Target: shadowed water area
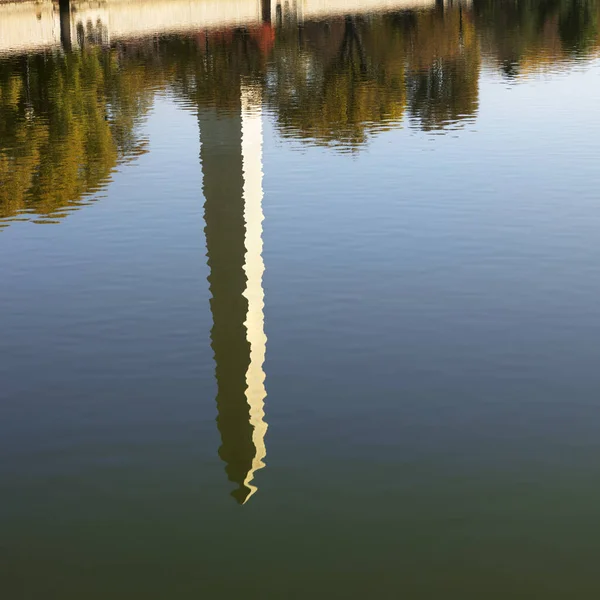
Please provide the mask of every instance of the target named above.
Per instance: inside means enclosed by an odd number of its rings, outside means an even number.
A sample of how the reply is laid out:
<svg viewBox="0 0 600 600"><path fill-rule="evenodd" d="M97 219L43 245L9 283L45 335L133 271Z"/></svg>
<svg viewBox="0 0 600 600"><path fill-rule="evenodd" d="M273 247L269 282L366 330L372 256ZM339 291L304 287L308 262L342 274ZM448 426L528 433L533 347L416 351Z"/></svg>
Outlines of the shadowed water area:
<svg viewBox="0 0 600 600"><path fill-rule="evenodd" d="M430 0L309 0L279 4L272 0L108 0L104 2L0 3L0 536L0 597L12 600L245 598L250 599L594 599L600 597L596 524L600 499L600 236L600 3L596 0Z"/></svg>

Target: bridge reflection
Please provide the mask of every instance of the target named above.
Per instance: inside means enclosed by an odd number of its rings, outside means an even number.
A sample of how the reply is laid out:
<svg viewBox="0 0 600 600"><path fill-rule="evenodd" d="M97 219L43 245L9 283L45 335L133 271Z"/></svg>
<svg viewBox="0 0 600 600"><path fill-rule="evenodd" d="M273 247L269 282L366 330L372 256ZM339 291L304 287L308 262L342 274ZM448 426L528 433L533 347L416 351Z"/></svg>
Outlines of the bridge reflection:
<svg viewBox="0 0 600 600"><path fill-rule="evenodd" d="M433 6L437 0L295 0L291 1L269 0L106 0L98 2L71 0L42 0L42 2L20 2L1 5L2 17L0 21L0 55L57 47L69 49L89 43L108 44L112 41L142 38L158 33L183 33L209 29L258 25L262 23L282 23L283 19L291 17L296 21L334 15L375 11L416 9Z"/></svg>

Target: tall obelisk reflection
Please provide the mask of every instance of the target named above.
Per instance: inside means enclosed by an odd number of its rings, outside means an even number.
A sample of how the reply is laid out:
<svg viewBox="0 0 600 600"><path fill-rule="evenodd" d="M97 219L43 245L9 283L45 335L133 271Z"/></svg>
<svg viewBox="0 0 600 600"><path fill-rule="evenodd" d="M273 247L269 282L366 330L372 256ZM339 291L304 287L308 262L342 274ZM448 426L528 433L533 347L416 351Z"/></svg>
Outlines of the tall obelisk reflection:
<svg viewBox="0 0 600 600"><path fill-rule="evenodd" d="M246 248L244 268L247 280L244 295L248 303L248 310L246 322L247 339L250 344L250 362L246 375L246 396L250 411L250 421L253 428L252 438L255 449L251 470L247 474L244 484L251 491L247 498L258 489L252 484L255 471L263 467L266 454L265 439L267 424L264 419L264 400L266 396L264 365L267 339L264 330L264 293L262 281L265 268L262 256L263 243L262 238L262 223L264 219L262 208L263 191L262 186L262 120L260 90L242 86L242 149L244 176L244 215L246 226L245 244Z"/></svg>
<svg viewBox="0 0 600 600"><path fill-rule="evenodd" d="M216 364L218 427L223 441L218 453L226 465L227 477L238 486L231 494L243 505L257 489L252 483L255 471L263 467L266 453L264 439L267 427L264 420L265 376L263 369L266 347L264 328L264 295L262 284L264 265L262 258L262 129L259 92L242 84L240 107L223 115L215 109L200 109L201 156L205 202L206 237L213 322L211 341Z"/></svg>

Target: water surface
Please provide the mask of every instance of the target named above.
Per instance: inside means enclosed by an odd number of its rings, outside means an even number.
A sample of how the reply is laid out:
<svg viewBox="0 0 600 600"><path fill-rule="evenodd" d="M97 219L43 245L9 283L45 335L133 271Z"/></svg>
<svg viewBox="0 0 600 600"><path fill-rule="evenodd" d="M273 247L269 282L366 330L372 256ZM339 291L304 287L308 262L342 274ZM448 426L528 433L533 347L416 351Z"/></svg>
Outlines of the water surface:
<svg viewBox="0 0 600 600"><path fill-rule="evenodd" d="M11 600L122 598L413 598L597 598L600 590L595 559L600 548L595 529L600 498L600 309L599 172L600 142L600 4L593 0L329 3L111 1L99 3L0 5L0 439L0 593Z"/></svg>

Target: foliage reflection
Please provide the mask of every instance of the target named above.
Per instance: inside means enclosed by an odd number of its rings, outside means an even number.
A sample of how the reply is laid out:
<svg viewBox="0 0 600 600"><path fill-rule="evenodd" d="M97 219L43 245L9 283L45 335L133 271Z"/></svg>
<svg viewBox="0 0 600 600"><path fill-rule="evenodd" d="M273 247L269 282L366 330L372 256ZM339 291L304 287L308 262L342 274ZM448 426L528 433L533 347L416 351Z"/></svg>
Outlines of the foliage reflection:
<svg viewBox="0 0 600 600"><path fill-rule="evenodd" d="M515 78L533 71L566 66L596 54L600 41L598 25L600 12L598 0L475 0L467 5L437 4L429 10L338 16L316 21L302 21L292 14L280 15L279 23L209 32L186 36L168 36L102 46L86 43L77 51L54 51L0 60L0 219L31 216L45 223L90 200L110 179L112 171L123 161L134 158L146 150L139 126L153 102L157 90L168 90L194 113L210 107L225 113L240 108L240 83L245 80L262 89L262 101L271 112L282 135L315 143L358 149L371 134L404 122L428 131L459 127L476 117L481 64L492 65L507 77Z"/></svg>

